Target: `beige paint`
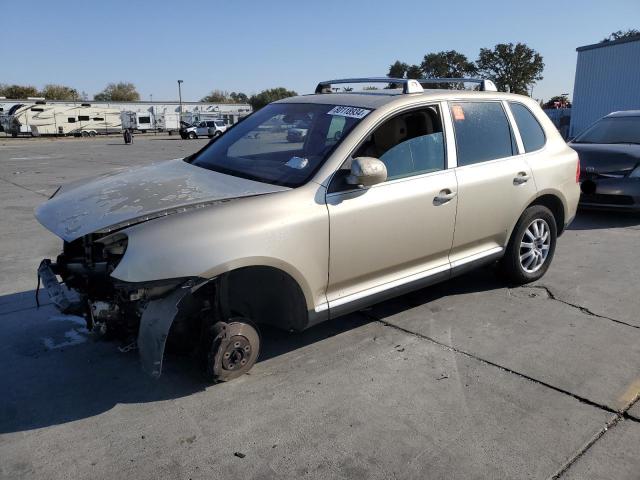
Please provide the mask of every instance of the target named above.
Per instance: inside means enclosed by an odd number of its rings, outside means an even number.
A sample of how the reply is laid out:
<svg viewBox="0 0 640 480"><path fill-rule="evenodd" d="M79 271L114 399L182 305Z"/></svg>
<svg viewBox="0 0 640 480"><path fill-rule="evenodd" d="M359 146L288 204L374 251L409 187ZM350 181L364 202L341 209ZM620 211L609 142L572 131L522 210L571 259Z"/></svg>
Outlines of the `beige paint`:
<svg viewBox="0 0 640 480"><path fill-rule="evenodd" d="M316 95L292 98L284 102L350 104L375 102L375 108L342 142L309 183L299 188L232 200L139 224L124 230L130 239L126 254L112 276L132 282L191 276L210 278L237 268L255 265L274 266L290 274L301 285L309 311L325 318L332 303L369 295L413 279L448 272L451 267L499 254L523 210L539 195L549 192L562 200L567 221L575 215L579 191L575 178L577 155L564 142L536 103L526 97L492 92L466 92L438 90L425 93L372 98L361 95ZM373 128L397 113L437 102L443 115L449 168L445 171L401 179L337 194L325 194L332 176ZM547 144L541 151L464 167L456 167L455 143L446 101L475 99L521 101L537 116L547 134ZM444 188L458 193L450 202L437 206L432 201ZM514 185L513 180L522 170L532 177L525 185Z"/></svg>

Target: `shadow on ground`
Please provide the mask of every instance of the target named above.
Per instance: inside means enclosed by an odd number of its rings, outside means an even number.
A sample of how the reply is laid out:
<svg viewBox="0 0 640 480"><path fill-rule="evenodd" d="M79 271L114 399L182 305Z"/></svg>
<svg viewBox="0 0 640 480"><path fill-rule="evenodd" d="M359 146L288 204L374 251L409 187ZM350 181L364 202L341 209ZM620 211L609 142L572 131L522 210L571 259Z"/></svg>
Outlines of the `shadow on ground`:
<svg viewBox="0 0 640 480"><path fill-rule="evenodd" d="M93 416L109 410L118 404L154 402L182 397L211 388L218 388L208 384L192 358L175 354L167 354L162 377L158 380L151 379L141 371L137 352L119 353L117 343L93 338L84 331L78 317L65 317L58 315L50 304L38 310L31 308L17 308L0 315L0 338L5 339L0 350L0 376L2 380L0 402L0 433L17 432L69 422ZM353 314L329 321L301 333L289 333L269 328L262 329L262 350L259 363L362 326L372 321L368 315ZM484 269L469 275L380 304L375 310L390 315L394 311L415 307L446 295L497 288L501 286L490 270ZM18 305L34 295L32 291L0 297L0 304ZM69 338L80 338L79 343L69 342Z"/></svg>
<svg viewBox="0 0 640 480"><path fill-rule="evenodd" d="M94 416L109 410L120 404L155 402L183 397L206 390L219 388L207 383L190 357L167 355L163 376L158 380L153 380L141 372L137 352L119 353L116 343L95 339L84 332L79 318L59 316L50 304L36 310L33 306L33 290L0 297L0 392L0 433L16 432L56 425ZM434 311L440 307L428 303L443 297L499 289L505 286L490 268L483 268L461 277L378 304L371 310L338 318L297 334L293 334L265 328L262 333L263 346L259 363L363 326L376 318L381 319L412 308L423 306ZM640 223L640 217L607 213L581 213L570 228L577 230L631 226Z"/></svg>
<svg viewBox="0 0 640 480"><path fill-rule="evenodd" d="M574 221L569 225L568 230L588 230L631 227L640 225L640 213L630 212L623 212L599 210L588 210L580 209Z"/></svg>

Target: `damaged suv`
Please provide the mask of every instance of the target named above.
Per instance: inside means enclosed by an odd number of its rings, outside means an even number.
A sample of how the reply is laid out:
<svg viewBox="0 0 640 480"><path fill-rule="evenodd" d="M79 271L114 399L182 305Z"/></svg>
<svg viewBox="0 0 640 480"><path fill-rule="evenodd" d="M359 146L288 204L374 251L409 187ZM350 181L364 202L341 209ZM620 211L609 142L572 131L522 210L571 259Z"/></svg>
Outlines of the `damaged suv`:
<svg viewBox="0 0 640 480"><path fill-rule="evenodd" d="M55 261L44 259L37 272L53 302L63 312L83 315L92 331L114 334L137 344L144 370L159 377L166 343L196 352L211 380L224 381L245 373L255 363L260 351L259 326L266 324L295 332L382 300L447 279L480 265L496 262L512 283L526 283L542 277L552 260L557 238L574 216L579 197L579 157L565 143L537 103L527 97L496 92L490 81L480 80L475 91L422 88L430 82L461 82L457 79L419 80L368 78L321 82L313 95L288 98L262 108L189 157L118 172L63 187L35 211L39 222L64 240L62 252ZM393 82L394 88L370 91L335 93L331 84ZM269 128L275 123L290 124L308 124L307 135L292 143L285 129Z"/></svg>

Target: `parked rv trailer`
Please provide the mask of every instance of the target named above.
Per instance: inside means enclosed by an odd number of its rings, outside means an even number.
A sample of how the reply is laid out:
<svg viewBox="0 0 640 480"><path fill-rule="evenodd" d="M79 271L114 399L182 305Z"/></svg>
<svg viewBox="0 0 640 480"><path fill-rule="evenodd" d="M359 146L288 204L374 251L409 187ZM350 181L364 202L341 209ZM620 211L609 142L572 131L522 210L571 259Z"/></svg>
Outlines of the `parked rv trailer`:
<svg viewBox="0 0 640 480"><path fill-rule="evenodd" d="M156 130L160 130L158 118L151 112L122 111L121 114L122 128L132 131L144 132Z"/></svg>
<svg viewBox="0 0 640 480"><path fill-rule="evenodd" d="M8 127L4 129L13 136L24 135L72 135L93 136L99 134L120 133L121 129L120 110L93 106L87 103L74 106L70 106L55 104L48 104L42 101L31 105L23 105L11 112L8 122Z"/></svg>
<svg viewBox="0 0 640 480"><path fill-rule="evenodd" d="M179 131L180 127L180 118L178 113L164 113L156 117L156 126L159 131L164 131L170 134Z"/></svg>

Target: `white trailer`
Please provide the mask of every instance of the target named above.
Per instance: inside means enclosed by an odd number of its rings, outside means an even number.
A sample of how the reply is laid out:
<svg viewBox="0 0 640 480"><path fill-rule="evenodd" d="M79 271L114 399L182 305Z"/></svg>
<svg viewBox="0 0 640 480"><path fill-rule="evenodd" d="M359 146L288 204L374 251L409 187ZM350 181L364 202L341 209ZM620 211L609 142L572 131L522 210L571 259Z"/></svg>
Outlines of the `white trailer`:
<svg viewBox="0 0 640 480"><path fill-rule="evenodd" d="M126 111L122 111L121 114L122 128L132 131L145 132L159 129L159 118L152 112Z"/></svg>
<svg viewBox="0 0 640 480"><path fill-rule="evenodd" d="M112 108L96 107L87 103L71 106L52 104L48 104L43 101L39 101L34 104L21 106L13 111L9 117L5 130L13 136L24 135L63 135L94 136L98 134L120 133L122 128L120 117L120 111Z"/></svg>
<svg viewBox="0 0 640 480"><path fill-rule="evenodd" d="M159 131L163 131L167 132L171 134L180 130L180 117L178 113L169 112L171 113L165 113L157 117L157 127Z"/></svg>

